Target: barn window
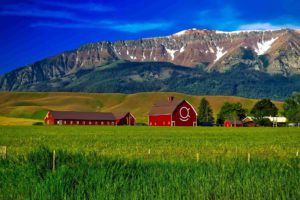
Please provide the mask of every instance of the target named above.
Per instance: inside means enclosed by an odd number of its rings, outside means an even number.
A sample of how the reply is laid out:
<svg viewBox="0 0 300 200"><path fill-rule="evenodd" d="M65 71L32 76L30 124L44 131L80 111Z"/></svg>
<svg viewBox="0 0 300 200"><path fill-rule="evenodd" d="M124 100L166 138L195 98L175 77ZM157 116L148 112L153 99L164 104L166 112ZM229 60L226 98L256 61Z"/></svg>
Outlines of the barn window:
<svg viewBox="0 0 300 200"><path fill-rule="evenodd" d="M66 124L66 121L64 121L64 124Z"/></svg>
<svg viewBox="0 0 300 200"><path fill-rule="evenodd" d="M112 122L112 125L114 125L114 122Z"/></svg>
<svg viewBox="0 0 300 200"><path fill-rule="evenodd" d="M70 124L73 124L73 121L70 121Z"/></svg>
<svg viewBox="0 0 300 200"><path fill-rule="evenodd" d="M99 123L96 121L95 124L96 125Z"/></svg>
<svg viewBox="0 0 300 200"><path fill-rule="evenodd" d="M85 125L85 121L83 121L84 126Z"/></svg>
<svg viewBox="0 0 300 200"><path fill-rule="evenodd" d="M77 121L77 124L79 124L79 121Z"/></svg>
<svg viewBox="0 0 300 200"><path fill-rule="evenodd" d="M102 120L101 125L103 125L104 124Z"/></svg>
<svg viewBox="0 0 300 200"><path fill-rule="evenodd" d="M91 123L93 122L89 121L89 125L93 124Z"/></svg>
<svg viewBox="0 0 300 200"><path fill-rule="evenodd" d="M59 121L57 121L57 124L59 124Z"/></svg>

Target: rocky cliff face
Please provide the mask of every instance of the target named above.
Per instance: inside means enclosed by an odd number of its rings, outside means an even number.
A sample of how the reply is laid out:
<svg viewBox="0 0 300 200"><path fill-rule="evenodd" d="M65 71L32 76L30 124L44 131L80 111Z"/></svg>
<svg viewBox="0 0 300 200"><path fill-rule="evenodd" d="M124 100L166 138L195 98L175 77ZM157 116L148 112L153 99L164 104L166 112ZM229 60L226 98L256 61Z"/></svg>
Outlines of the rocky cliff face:
<svg viewBox="0 0 300 200"><path fill-rule="evenodd" d="M236 67L242 66L251 69L272 74L281 74L285 76L296 74L300 74L300 35L299 31L286 29L273 31L246 31L226 32L210 30L189 29L169 36L136 40L109 42L98 42L84 45L80 48L57 55L20 68L0 77L0 90L17 90L21 85L30 84L57 79L63 79L67 76L78 73L78 71L94 69L119 60L127 60L133 62L169 62L174 64L192 68L197 67L202 67L206 72L215 71L224 72Z"/></svg>

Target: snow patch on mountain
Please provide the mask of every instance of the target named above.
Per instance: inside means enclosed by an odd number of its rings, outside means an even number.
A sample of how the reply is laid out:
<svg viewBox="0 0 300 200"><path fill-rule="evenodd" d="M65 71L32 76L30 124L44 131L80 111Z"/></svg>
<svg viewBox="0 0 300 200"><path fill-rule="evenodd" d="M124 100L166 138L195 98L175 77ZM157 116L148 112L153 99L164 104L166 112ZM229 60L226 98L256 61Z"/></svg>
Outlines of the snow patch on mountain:
<svg viewBox="0 0 300 200"><path fill-rule="evenodd" d="M273 31L277 31L275 30L246 30L230 31L222 31L216 30L215 33L218 34L231 34L229 35L234 34L246 33L257 32L264 32Z"/></svg>
<svg viewBox="0 0 300 200"><path fill-rule="evenodd" d="M215 53L214 49L211 47L209 47L209 51L212 53Z"/></svg>
<svg viewBox="0 0 300 200"><path fill-rule="evenodd" d="M185 48L186 47L182 46L179 51L180 53L184 52Z"/></svg>
<svg viewBox="0 0 300 200"><path fill-rule="evenodd" d="M257 48L255 48L255 53L256 51L257 55L263 55L270 49L272 45L278 38L277 36L276 38L272 38L271 40L259 42L257 44Z"/></svg>
<svg viewBox="0 0 300 200"><path fill-rule="evenodd" d="M195 28L190 28L192 29L183 30L172 35L179 36L181 36L187 33L188 31L193 30L198 30Z"/></svg>
<svg viewBox="0 0 300 200"><path fill-rule="evenodd" d="M215 63L222 57L228 52L226 51L223 52L224 47L223 49L223 47L221 48L217 46L216 49L217 47L216 58L214 62Z"/></svg>
<svg viewBox="0 0 300 200"><path fill-rule="evenodd" d="M173 61L175 57L175 53L179 50L175 50L169 49L165 47L165 48L167 52L170 56Z"/></svg>

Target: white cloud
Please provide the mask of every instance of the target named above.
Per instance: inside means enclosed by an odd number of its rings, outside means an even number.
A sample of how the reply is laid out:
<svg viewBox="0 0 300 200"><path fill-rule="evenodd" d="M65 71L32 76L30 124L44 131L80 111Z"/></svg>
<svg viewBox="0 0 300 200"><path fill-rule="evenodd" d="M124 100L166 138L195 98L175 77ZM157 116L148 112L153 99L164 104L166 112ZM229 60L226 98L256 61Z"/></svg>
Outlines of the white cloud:
<svg viewBox="0 0 300 200"><path fill-rule="evenodd" d="M19 4L17 5L8 5L4 6L0 12L0 15L7 16L24 16L31 17L50 18L56 18L67 19L71 19L75 17L73 13L65 11L61 11L53 10L43 9L25 4Z"/></svg>
<svg viewBox="0 0 300 200"><path fill-rule="evenodd" d="M39 3L43 4L58 7L69 9L79 10L84 11L91 11L104 12L113 11L116 9L113 7L98 3L83 3L85 4L79 3L73 3L57 2L43 1Z"/></svg>
<svg viewBox="0 0 300 200"><path fill-rule="evenodd" d="M30 24L31 27L38 27L61 28L79 28L102 29L109 29L122 32L126 32L133 33L151 30L163 30L168 28L173 24L170 22L135 22L129 23L125 21L117 20L102 19L100 20L94 17L85 17L77 15L75 11L65 11L65 9L70 9L84 11L111 11L115 8L105 6L101 4L88 3L86 4L74 4L55 2L45 2L41 3L38 3L34 5L23 3L25 4L20 4L8 5L0 6L0 15L7 16L23 16L39 18L48 18L52 21L46 21L41 19L38 21ZM48 8L46 9L40 6L44 4L52 6L64 8L63 11L58 10L53 8L51 9ZM67 22L59 20L62 19L69 21Z"/></svg>
<svg viewBox="0 0 300 200"><path fill-rule="evenodd" d="M171 26L173 24L165 22L141 23L143 22L135 23L122 23L115 21L86 21L84 22L73 22L69 23L53 22L39 22L31 24L31 27L40 27L61 28L80 28L101 29L109 29L122 32L136 33L151 30L156 30L160 29L162 30L167 28Z"/></svg>
<svg viewBox="0 0 300 200"><path fill-rule="evenodd" d="M119 24L111 26L112 29L125 32L129 32L134 33L143 31L154 30L159 30L157 29L163 30L168 28L173 24L169 22L146 22L144 23L131 23Z"/></svg>
<svg viewBox="0 0 300 200"><path fill-rule="evenodd" d="M287 28L294 29L299 29L300 27L300 26L289 24L285 24L277 25L276 23L276 25L266 22L268 23L252 23L248 24L240 25L238 29L241 30L274 30Z"/></svg>

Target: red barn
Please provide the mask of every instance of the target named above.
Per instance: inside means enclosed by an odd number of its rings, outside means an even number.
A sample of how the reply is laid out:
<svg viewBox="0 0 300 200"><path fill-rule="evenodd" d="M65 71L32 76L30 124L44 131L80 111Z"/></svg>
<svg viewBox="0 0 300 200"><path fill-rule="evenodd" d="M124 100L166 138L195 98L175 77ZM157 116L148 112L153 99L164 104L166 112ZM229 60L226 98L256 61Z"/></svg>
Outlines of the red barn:
<svg viewBox="0 0 300 200"><path fill-rule="evenodd" d="M224 122L224 126L227 127L243 127L243 125L242 121L238 120L225 120Z"/></svg>
<svg viewBox="0 0 300 200"><path fill-rule="evenodd" d="M135 119L133 115L129 112L120 113L100 112L84 112L62 111L49 111L44 119L45 124L58 125L135 125Z"/></svg>
<svg viewBox="0 0 300 200"><path fill-rule="evenodd" d="M184 100L175 100L174 97L169 97L168 100L157 102L155 103L149 113L149 118L148 120L149 126L197 126L197 113L193 107L188 101Z"/></svg>

